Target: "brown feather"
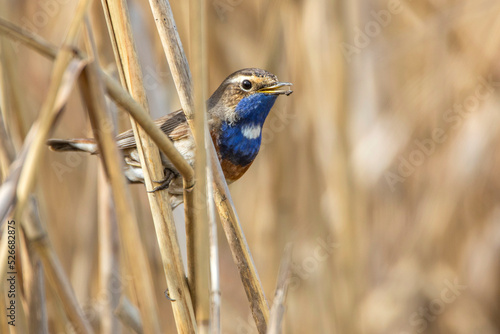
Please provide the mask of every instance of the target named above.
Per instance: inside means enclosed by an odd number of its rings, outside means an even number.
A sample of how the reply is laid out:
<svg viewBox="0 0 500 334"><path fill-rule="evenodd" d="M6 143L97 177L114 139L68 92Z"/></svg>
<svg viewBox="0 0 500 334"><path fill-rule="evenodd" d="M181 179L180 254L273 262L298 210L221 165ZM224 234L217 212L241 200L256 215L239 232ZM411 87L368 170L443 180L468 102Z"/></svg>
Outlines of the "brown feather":
<svg viewBox="0 0 500 334"><path fill-rule="evenodd" d="M186 118L182 110L178 110L160 118L154 121L159 128L173 141L178 140L189 135L190 131L189 127L186 121ZM123 150L136 147L136 143L132 129L131 129L120 134L116 138L118 147Z"/></svg>

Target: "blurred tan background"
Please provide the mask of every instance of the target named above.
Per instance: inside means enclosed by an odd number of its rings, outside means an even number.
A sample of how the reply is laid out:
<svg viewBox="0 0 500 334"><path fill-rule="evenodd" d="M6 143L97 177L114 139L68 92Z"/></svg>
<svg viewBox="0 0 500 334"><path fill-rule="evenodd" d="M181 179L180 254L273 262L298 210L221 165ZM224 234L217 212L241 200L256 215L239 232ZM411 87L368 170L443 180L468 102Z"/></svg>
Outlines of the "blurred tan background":
<svg viewBox="0 0 500 334"><path fill-rule="evenodd" d="M265 125L262 150L247 174L230 188L268 299L271 303L284 244L294 242L293 269L286 309L284 333L442 333L487 334L500 332L500 61L500 2L492 0L355 1L325 0L207 0L208 32L209 93L213 92L228 74L245 67L260 67L275 73L281 80L293 82L293 95L278 100ZM107 302L97 285L97 158L84 155L67 155L47 152L44 164L40 166L38 188L44 222L77 295L93 324L98 329L100 308ZM2 72L8 79L3 95L13 87L22 87L23 95L6 99L7 123L12 132L24 134L36 116L47 92L52 62L21 45L2 39ZM130 8L152 114L157 117L180 107L147 0L130 0ZM0 16L59 45L63 39L76 4L70 0L2 1ZM219 233L221 272L223 333L256 333L246 298L223 233ZM156 281L162 324L170 333L176 331L168 300L162 297L165 286L156 240L143 185L132 185ZM91 136L90 125L76 89L54 135L62 138ZM172 5L179 32L189 59L189 1L173 0ZM101 65L113 73L114 60L107 35L98 35ZM92 24L105 26L100 2L94 1ZM58 314L48 290L49 316ZM176 209L177 224L182 225L183 209ZM61 172L58 164L70 167ZM64 330L52 327L54 334Z"/></svg>

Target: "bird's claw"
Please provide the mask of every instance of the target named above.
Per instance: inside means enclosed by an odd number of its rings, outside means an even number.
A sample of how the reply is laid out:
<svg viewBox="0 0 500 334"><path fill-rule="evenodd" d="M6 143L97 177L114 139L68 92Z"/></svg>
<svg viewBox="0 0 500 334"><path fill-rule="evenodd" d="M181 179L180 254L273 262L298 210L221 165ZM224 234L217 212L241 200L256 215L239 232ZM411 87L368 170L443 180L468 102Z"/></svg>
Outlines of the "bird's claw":
<svg viewBox="0 0 500 334"><path fill-rule="evenodd" d="M175 175L170 169L166 168L165 168L164 172L165 176L163 180L159 180L159 181L152 180L152 182L159 183L160 183L160 185L147 192L149 193L153 193L157 191L166 189L169 187L170 183L173 179Z"/></svg>

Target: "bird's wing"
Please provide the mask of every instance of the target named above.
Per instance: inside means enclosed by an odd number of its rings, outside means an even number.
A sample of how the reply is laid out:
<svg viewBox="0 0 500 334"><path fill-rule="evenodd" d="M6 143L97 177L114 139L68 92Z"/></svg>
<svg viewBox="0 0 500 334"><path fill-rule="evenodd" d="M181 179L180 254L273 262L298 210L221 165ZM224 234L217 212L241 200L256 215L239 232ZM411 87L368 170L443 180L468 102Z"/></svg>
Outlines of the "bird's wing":
<svg viewBox="0 0 500 334"><path fill-rule="evenodd" d="M185 115L181 109L155 120L155 124L173 141L179 140L189 135L190 131ZM132 130L128 130L120 134L116 138L118 147L123 150L124 149L132 148L136 147L134 135Z"/></svg>

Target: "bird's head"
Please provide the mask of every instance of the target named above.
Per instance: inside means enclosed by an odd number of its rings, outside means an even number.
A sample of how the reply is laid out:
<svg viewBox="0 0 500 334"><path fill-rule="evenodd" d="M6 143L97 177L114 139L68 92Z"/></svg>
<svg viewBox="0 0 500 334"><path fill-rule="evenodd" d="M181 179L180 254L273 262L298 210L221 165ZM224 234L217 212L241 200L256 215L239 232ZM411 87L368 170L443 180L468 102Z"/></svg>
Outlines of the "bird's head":
<svg viewBox="0 0 500 334"><path fill-rule="evenodd" d="M212 127L217 127L224 123L231 125L239 123L253 123L263 125L266 118L276 99L280 95L289 95L293 92L288 88L293 84L285 82L280 82L275 75L264 70L256 68L247 68L235 72L227 77L209 99L208 102L209 121Z"/></svg>
<svg viewBox="0 0 500 334"><path fill-rule="evenodd" d="M259 152L264 122L270 111L275 101L279 95L289 95L293 92L288 88L292 83L279 82L275 75L261 69L247 68L236 72L228 76L210 98L208 102L209 123L211 134L217 149L226 180L232 182L242 176L252 163Z"/></svg>

